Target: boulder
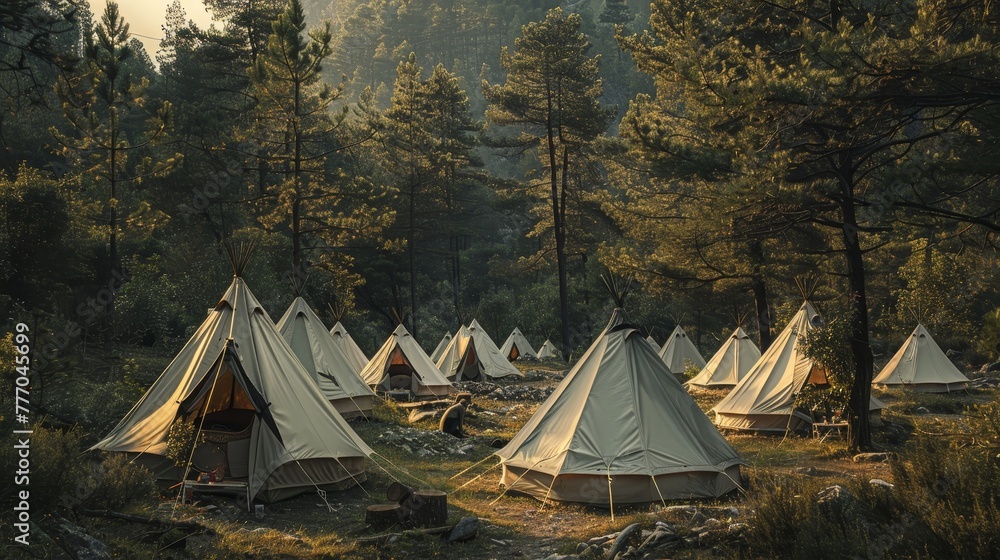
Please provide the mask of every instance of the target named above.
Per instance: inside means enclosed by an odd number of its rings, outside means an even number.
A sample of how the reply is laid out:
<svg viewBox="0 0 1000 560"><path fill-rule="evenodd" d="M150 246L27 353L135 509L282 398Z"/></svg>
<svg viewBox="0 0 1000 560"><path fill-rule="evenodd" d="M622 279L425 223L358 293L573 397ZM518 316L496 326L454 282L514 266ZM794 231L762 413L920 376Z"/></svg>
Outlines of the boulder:
<svg viewBox="0 0 1000 560"><path fill-rule="evenodd" d="M479 517L464 517L457 523L448 536L448 542L464 542L472 539L477 535L480 525Z"/></svg>

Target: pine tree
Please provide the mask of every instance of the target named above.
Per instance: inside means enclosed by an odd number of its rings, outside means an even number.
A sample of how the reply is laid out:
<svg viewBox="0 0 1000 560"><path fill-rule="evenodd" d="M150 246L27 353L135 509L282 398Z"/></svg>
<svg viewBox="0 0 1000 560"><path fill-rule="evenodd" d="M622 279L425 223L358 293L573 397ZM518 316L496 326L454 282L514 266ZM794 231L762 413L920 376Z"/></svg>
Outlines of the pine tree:
<svg viewBox="0 0 1000 560"><path fill-rule="evenodd" d="M391 214L380 213L375 206L380 202L376 194L370 191L371 200L364 200L363 180L352 182L351 178L343 177L334 157L354 142L345 123L347 107L333 113L333 104L342 96L343 84L333 87L322 81L323 63L332 54L330 23L306 33L305 15L299 0L290 0L284 12L275 21L265 49L251 69L252 92L257 101L252 129L248 132L257 146L258 158L269 173L281 178L277 185L269 185L262 179L260 197L266 209L261 218L267 229L276 230L288 227L292 243L291 266L296 273L302 273L309 267L304 254L308 250L320 251L320 257L329 256L330 249L341 244L341 240L378 231L393 218Z"/></svg>
<svg viewBox="0 0 1000 560"><path fill-rule="evenodd" d="M590 45L580 30L581 18L578 14L565 14L557 7L549 12L543 21L525 25L511 52L505 48L501 51L501 64L507 72L505 84L491 85L484 81L483 90L489 105L485 116L492 125L520 128L522 132L516 137L505 140L506 145L534 149L546 172L559 282L562 351L565 359L570 352L569 311L567 278L566 223L570 192L589 171L587 159L594 141L610 124L615 111L602 108L598 102L603 85L598 76L598 59L587 55Z"/></svg>
<svg viewBox="0 0 1000 560"><path fill-rule="evenodd" d="M179 156L167 154L152 159L147 150L166 134L170 120L170 103L164 101L148 123L141 122L149 116L146 106L151 104L147 91L149 79L133 75L132 69L145 67L131 60L136 54L130 41L129 26L120 15L117 4L109 1L98 25L84 36L83 60L79 71L60 82L58 91L69 127L67 132L53 126L52 132L76 168L76 177L87 189L104 193L95 197L100 201L98 230L106 233L109 259L102 283L111 282L120 272L119 244L123 227L123 216L131 221L141 215L146 223L162 222L167 216L152 209L148 203L134 202L128 208L123 202L131 199L125 189L140 182L142 178L166 173L176 164ZM106 306L108 312L115 310L113 293Z"/></svg>

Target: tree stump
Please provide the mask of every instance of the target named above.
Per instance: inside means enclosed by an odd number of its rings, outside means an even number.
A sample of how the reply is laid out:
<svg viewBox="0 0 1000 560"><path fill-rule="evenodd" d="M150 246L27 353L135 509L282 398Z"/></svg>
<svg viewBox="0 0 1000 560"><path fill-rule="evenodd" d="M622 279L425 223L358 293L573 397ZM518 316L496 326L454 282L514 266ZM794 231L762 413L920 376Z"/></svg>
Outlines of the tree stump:
<svg viewBox="0 0 1000 560"><path fill-rule="evenodd" d="M418 527L439 526L444 524L447 520L448 513L447 508L447 493L436 490L423 489L415 491L407 504L410 508L409 519L411 524Z"/></svg>
<svg viewBox="0 0 1000 560"><path fill-rule="evenodd" d="M366 524L375 529L384 529L402 522L402 517L401 506L397 504L378 504L370 506L366 509L365 520Z"/></svg>
<svg viewBox="0 0 1000 560"><path fill-rule="evenodd" d="M406 486L398 482L393 482L387 489L386 495L388 500L396 503L401 504L411 497L413 493L413 489Z"/></svg>

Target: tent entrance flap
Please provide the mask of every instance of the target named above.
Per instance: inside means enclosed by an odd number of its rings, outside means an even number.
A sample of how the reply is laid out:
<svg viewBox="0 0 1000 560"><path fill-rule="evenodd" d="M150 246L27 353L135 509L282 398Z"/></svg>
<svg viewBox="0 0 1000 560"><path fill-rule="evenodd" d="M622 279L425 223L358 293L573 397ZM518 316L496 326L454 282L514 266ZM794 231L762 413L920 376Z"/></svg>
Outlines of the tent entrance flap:
<svg viewBox="0 0 1000 560"><path fill-rule="evenodd" d="M282 439L269 409L269 403L257 389L249 378L232 348L228 344L224 351L208 371L209 373L198 383L193 391L180 404L179 414L187 421L193 421L203 414L206 418L216 422L232 422L247 417L242 411L254 414L271 430L279 441ZM212 402L206 402L210 394Z"/></svg>

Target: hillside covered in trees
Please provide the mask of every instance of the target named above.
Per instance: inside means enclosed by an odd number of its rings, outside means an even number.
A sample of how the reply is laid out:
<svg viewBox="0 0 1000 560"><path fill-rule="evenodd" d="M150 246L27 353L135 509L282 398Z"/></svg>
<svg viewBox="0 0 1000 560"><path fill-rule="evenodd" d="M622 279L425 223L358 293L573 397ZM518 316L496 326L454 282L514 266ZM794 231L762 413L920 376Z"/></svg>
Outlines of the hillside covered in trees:
<svg viewBox="0 0 1000 560"><path fill-rule="evenodd" d="M795 280L806 278L828 323L844 325L834 376L850 394L851 410L865 410L872 373L920 319L967 366L1000 360L1000 277L998 271L1000 63L996 9L991 2L913 1L831 2L442 0L262 1L204 0L216 23L207 29L192 24L177 1L166 11L160 50L145 52L112 2L98 14L68 0L16 0L0 5L0 303L6 327L24 321L35 334L35 406L59 418L104 430L135 402L135 380L151 378L133 358L149 350L168 357L202 320L232 276L221 245L228 240L253 240L259 248L245 276L273 319L294 299L289 279L298 279L315 310L347 310L343 320L369 354L391 333L397 312L426 349L473 317L498 337L518 326L533 342L551 338L566 356L578 355L601 328L611 305L598 276L606 268L636 277L641 287L628 311L658 342L681 323L704 353L714 351L740 315L762 349L803 301ZM58 396L87 385L95 402L67 402Z"/></svg>

